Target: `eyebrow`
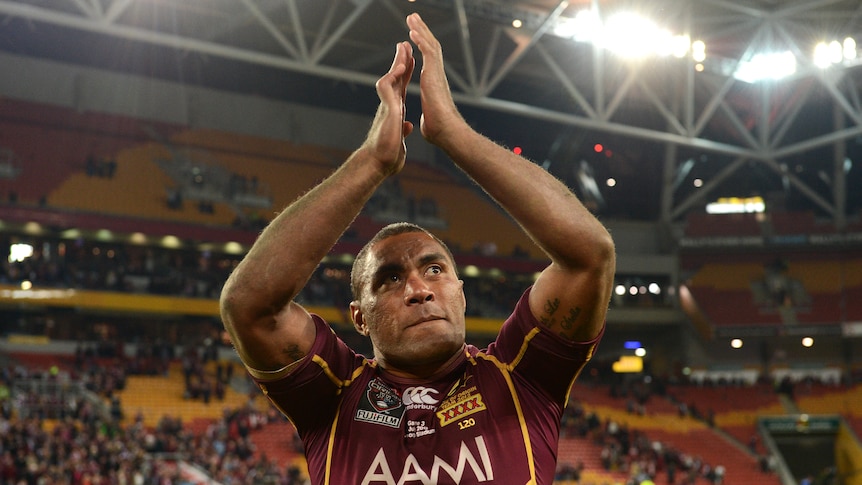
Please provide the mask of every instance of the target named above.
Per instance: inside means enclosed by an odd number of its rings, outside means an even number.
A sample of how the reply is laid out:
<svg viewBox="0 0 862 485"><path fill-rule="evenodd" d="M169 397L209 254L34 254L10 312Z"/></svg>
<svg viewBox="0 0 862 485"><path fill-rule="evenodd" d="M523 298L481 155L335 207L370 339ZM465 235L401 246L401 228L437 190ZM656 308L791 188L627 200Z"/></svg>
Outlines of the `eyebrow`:
<svg viewBox="0 0 862 485"><path fill-rule="evenodd" d="M431 263L441 261L441 260L449 264L448 259L444 253L440 252L430 253L422 256L419 260L420 266L424 266Z"/></svg>

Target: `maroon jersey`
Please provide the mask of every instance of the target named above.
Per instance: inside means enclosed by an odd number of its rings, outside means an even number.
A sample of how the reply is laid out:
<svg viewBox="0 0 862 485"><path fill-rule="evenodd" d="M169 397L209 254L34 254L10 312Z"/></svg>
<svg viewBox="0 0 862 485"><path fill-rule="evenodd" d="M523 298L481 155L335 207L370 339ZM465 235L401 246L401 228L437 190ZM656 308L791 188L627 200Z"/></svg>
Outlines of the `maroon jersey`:
<svg viewBox="0 0 862 485"><path fill-rule="evenodd" d="M551 484L555 473L560 420L572 382L591 356L599 340L575 344L543 330L529 309L527 290L495 340L485 351L466 344L459 360L426 380L395 377L346 346L319 316L314 316L318 335L310 353L289 375L273 380L256 379L263 392L294 423L303 442L311 480L316 485L432 485L494 483L503 484Z"/></svg>

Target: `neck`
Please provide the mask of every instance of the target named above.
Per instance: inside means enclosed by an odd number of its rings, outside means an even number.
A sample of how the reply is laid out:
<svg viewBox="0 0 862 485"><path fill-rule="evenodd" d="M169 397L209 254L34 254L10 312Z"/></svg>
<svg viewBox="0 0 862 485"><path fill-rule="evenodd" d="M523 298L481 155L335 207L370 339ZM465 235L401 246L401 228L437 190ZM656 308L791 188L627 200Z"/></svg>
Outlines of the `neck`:
<svg viewBox="0 0 862 485"><path fill-rule="evenodd" d="M463 344L459 349L450 356L444 360L425 363L394 363L379 355L375 357L379 366L391 375L402 378L415 379L427 379L432 378L436 375L449 369L451 365L460 359L467 344Z"/></svg>

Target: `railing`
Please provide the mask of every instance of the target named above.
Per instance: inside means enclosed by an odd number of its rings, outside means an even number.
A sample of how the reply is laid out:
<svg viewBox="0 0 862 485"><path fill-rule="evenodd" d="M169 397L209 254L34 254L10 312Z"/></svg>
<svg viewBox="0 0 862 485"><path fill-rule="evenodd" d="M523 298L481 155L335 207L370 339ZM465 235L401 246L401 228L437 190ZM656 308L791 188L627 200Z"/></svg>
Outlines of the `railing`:
<svg viewBox="0 0 862 485"><path fill-rule="evenodd" d="M72 413L79 407L88 403L98 415L106 419L110 419L110 408L98 395L86 389L82 382L69 380L67 376L59 375L55 378L51 377L43 379L16 379L11 387L11 396L14 409L19 416L25 419L33 417L38 417L48 419L59 419L68 413Z"/></svg>

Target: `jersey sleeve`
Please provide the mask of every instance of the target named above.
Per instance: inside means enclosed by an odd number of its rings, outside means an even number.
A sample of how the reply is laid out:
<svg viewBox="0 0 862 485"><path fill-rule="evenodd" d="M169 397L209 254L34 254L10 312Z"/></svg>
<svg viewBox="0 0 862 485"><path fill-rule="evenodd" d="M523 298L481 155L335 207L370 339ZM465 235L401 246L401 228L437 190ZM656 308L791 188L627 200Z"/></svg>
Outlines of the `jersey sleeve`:
<svg viewBox="0 0 862 485"><path fill-rule="evenodd" d="M514 311L504 323L496 340L488 347L488 353L510 366L514 375L520 378L537 391L544 394L562 407L565 406L571 386L580 372L591 357L604 333L604 329L595 339L587 342L578 342L570 341L545 329L532 314L529 305L529 295L532 288L528 288L518 302Z"/></svg>
<svg viewBox="0 0 862 485"><path fill-rule="evenodd" d="M290 419L300 434L307 430L331 421L336 412L341 391L349 383L354 371L366 364L367 360L361 355L357 354L344 343L321 317L313 314L312 316L316 329L315 341L308 355L286 375L270 380L252 374L252 378L271 402Z"/></svg>

